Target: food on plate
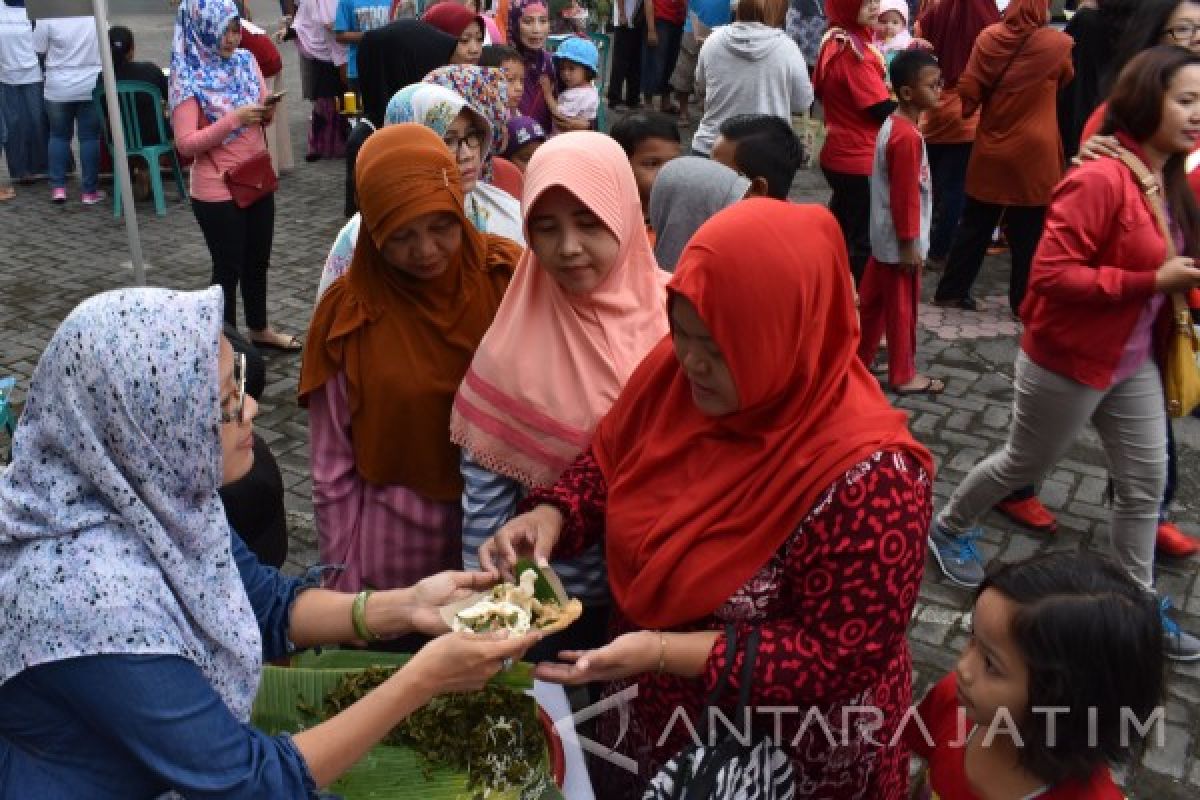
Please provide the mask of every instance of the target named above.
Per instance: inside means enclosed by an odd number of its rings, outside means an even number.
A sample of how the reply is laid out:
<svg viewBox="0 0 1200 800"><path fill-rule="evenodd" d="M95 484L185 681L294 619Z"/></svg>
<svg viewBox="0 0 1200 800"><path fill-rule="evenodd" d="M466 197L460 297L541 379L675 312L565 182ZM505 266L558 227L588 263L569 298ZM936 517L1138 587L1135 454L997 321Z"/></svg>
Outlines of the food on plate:
<svg viewBox="0 0 1200 800"><path fill-rule="evenodd" d="M489 591L451 607L452 617L448 622L453 630L479 633L506 631L513 635L522 635L532 630L549 633L564 629L582 615L582 605L578 599L567 600L556 577L531 567L522 568L518 565L519 583L500 583Z"/></svg>

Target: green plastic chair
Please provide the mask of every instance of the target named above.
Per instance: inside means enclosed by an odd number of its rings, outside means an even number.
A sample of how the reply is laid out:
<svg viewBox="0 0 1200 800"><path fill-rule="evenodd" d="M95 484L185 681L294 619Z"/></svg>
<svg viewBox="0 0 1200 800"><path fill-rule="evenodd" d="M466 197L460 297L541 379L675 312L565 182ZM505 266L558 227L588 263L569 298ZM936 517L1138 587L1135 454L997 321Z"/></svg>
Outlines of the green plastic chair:
<svg viewBox="0 0 1200 800"><path fill-rule="evenodd" d="M611 54L611 37L607 34L599 32L591 32L588 36L597 49L599 58L597 73L595 80L596 87L601 100L598 109L595 127L596 131L604 132L607 128L606 104L604 101L609 74L609 65ZM559 34L548 37L547 44L551 52L555 52L562 43L574 34Z"/></svg>
<svg viewBox="0 0 1200 800"><path fill-rule="evenodd" d="M181 199L188 199L181 166L172 140L168 134L162 113L154 114L157 121L157 143L150 144L143 141L141 127L137 111L139 96L145 100L142 104L152 103L155 109L163 109L163 98L158 88L151 84L139 81L118 81L116 86L127 155L141 157L146 163L151 180L156 214L160 216L166 216L166 209L159 157L164 154L169 155L176 184ZM105 106L105 94L102 86L98 86L93 93L93 100L102 124L105 137L110 153L114 153L113 139ZM114 192L114 217L120 217L122 208L122 197L118 185Z"/></svg>

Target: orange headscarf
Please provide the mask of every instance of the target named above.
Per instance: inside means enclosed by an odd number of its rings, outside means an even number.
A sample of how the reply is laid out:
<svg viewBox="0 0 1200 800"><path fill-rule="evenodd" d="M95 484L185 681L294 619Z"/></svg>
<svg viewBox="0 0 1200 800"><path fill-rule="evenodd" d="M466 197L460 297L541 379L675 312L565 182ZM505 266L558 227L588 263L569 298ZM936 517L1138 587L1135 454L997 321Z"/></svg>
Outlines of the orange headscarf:
<svg viewBox="0 0 1200 800"><path fill-rule="evenodd" d="M900 448L912 454L932 474L932 457L909 434L904 413L892 409L856 354L860 334L845 246L838 224L825 208L752 198L719 213L698 230L685 251L668 291L694 304L729 365L740 400L740 410L719 418L705 416L696 406L669 340L646 357L597 431L592 448L609 487L606 526L607 559L612 593L621 610L642 627L673 627L709 616L776 553L832 483L853 465L881 449Z"/></svg>
<svg viewBox="0 0 1200 800"><path fill-rule="evenodd" d="M980 86L994 90L998 79L1018 47L1023 48L1003 74L1002 87L1005 91L1018 90L1046 79L1047 75L1055 74L1065 61L1069 61L1073 40L1066 34L1048 27L1048 10L1046 0L1012 0L1004 13L1002 22L988 26L979 34L965 72L974 75Z"/></svg>
<svg viewBox="0 0 1200 800"><path fill-rule="evenodd" d="M424 125L402 124L384 128L370 137L357 159L356 176L362 224L351 267L323 295L309 328L300 377L300 401L341 372L345 372L356 466L362 478L375 485L401 484L434 501L449 502L459 498L462 488L457 447L450 442L448 430L452 399L476 349L495 314L521 251L507 239L477 232L465 215L457 166L441 139ZM394 232L418 216L438 212L452 212L462 224L462 247L444 274L428 281L413 278L386 264L380 250Z"/></svg>
<svg viewBox="0 0 1200 800"><path fill-rule="evenodd" d="M602 283L586 295L568 295L544 269L531 248L525 252L494 323L481 344L455 402L451 422L451 439L465 447L480 464L529 486L548 486L585 449L600 418L608 411L639 362L667 333L665 285L670 276L658 268L645 232L636 182L624 152L612 138L592 131L557 135L536 152L525 175L524 219L547 190L565 187L596 215L621 244L614 267Z"/></svg>

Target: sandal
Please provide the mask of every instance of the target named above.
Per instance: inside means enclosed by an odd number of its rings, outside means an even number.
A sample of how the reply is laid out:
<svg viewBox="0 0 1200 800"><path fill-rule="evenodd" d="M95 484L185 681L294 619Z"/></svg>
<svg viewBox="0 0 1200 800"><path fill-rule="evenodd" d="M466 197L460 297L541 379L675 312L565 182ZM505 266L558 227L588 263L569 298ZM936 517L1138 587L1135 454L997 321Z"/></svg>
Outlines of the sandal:
<svg viewBox="0 0 1200 800"><path fill-rule="evenodd" d="M258 339L250 336L249 340L255 348L262 350L270 350L284 352L300 352L303 348L303 344L297 336L291 335L286 341L282 343L269 339Z"/></svg>
<svg viewBox="0 0 1200 800"><path fill-rule="evenodd" d="M16 194L15 190L11 187L0 187L0 202L9 201L15 198Z"/></svg>
<svg viewBox="0 0 1200 800"><path fill-rule="evenodd" d="M945 389L945 383L940 379L927 376L925 385L911 388L906 388L890 387L892 392L899 396L926 395L930 397L934 397L942 393Z"/></svg>

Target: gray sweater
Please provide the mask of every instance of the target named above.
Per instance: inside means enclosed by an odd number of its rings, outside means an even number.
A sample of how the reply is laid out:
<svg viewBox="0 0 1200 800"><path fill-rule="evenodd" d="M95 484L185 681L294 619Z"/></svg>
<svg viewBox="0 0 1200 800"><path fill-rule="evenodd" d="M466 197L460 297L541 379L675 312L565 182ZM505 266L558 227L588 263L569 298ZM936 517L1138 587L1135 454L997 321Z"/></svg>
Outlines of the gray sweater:
<svg viewBox="0 0 1200 800"><path fill-rule="evenodd" d="M744 113L764 113L790 120L791 115L807 112L813 100L813 91L804 58L797 45L784 31L755 22L735 22L729 25L716 28L704 43L699 54L696 71L696 92L703 97L705 112L692 139L692 148L704 154L710 154L722 123L729 118Z"/></svg>

